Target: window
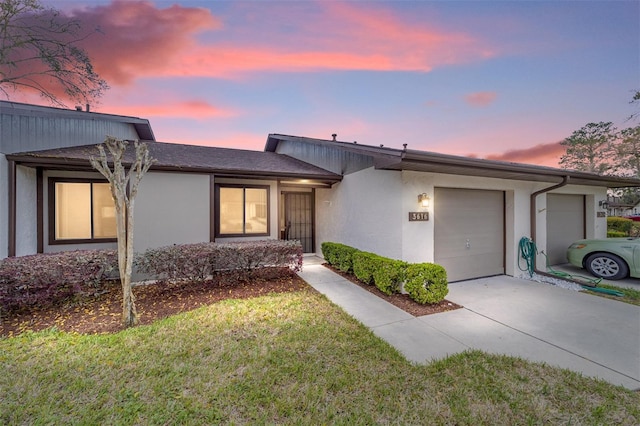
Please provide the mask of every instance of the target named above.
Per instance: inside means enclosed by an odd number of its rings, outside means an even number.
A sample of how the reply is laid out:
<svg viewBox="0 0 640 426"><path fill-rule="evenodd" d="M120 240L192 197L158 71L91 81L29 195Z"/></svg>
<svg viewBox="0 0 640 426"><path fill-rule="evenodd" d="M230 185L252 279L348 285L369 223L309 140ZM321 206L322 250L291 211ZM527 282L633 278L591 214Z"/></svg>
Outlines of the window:
<svg viewBox="0 0 640 426"><path fill-rule="evenodd" d="M102 181L95 181L64 179L49 179L49 236L50 244L76 242L98 242L113 241L117 238L115 215L115 207L112 198L109 183Z"/></svg>
<svg viewBox="0 0 640 426"><path fill-rule="evenodd" d="M218 184L216 187L216 236L264 236L269 235L269 186L222 185Z"/></svg>

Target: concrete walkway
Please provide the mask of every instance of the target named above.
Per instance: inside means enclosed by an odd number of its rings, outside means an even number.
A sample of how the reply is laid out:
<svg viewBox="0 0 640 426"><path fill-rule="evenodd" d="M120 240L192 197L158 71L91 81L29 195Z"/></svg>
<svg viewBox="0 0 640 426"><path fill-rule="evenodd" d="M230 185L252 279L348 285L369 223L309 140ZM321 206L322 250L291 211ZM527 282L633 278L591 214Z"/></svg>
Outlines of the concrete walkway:
<svg viewBox="0 0 640 426"><path fill-rule="evenodd" d="M303 270L299 275L312 286L397 349L410 361L425 363L470 349L477 349L490 353L511 355L568 369L632 389L640 389L640 307L553 286L506 276L499 276L450 284L447 299L465 307L458 310L420 317L413 316L355 285L321 265L322 259L315 257L305 257Z"/></svg>

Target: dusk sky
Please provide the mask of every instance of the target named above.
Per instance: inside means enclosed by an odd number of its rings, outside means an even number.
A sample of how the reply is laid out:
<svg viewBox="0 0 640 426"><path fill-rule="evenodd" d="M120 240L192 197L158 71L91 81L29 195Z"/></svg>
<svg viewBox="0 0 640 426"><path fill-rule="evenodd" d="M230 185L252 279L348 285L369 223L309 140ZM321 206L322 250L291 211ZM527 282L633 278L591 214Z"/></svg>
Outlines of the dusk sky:
<svg viewBox="0 0 640 426"><path fill-rule="evenodd" d="M159 141L263 150L268 132L329 139L336 132L339 140L401 148L404 142L412 149L555 166L562 152L558 143L589 122L612 121L620 129L639 125L625 119L635 111L630 103L634 90L640 89L640 1L187 1L43 1L82 20L86 28L99 28L101 32L90 37L84 45L100 75L112 86L93 111L148 118Z"/></svg>

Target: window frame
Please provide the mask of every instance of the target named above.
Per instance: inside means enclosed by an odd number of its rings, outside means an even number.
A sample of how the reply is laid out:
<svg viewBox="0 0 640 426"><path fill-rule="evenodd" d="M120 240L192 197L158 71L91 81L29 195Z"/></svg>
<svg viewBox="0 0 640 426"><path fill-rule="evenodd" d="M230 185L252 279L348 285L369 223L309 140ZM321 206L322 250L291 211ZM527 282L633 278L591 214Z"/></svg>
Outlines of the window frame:
<svg viewBox="0 0 640 426"><path fill-rule="evenodd" d="M48 229L49 245L63 245L74 244L97 243L108 243L117 242L117 237L101 238L97 238L93 237L94 231L93 188L93 184L97 183L104 184L109 182L103 179L77 178L48 177ZM56 206L55 185L58 183L85 183L91 185L90 193L92 194L90 198L91 206L90 220L92 237L88 239L56 239L55 235L56 227Z"/></svg>
<svg viewBox="0 0 640 426"><path fill-rule="evenodd" d="M216 183L215 186L214 197L215 201L215 235L214 233L215 238L260 237L270 236L270 229L271 207L270 197L271 187L268 185L245 184ZM221 205L220 200L220 188L239 188L243 189L243 229L245 229L244 233L221 233L221 227L220 222L221 218L220 209ZM266 191L266 233L246 233L246 190L248 189L262 189Z"/></svg>

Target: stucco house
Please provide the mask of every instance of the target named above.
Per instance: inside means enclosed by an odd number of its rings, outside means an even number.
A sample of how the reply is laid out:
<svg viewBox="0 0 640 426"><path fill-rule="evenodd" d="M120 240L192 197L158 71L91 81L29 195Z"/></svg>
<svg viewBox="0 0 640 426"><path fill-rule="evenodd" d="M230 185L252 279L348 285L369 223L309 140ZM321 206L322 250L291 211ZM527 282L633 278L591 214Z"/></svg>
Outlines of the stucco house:
<svg viewBox="0 0 640 426"><path fill-rule="evenodd" d="M533 236L539 249L547 253L551 263L564 263L565 248L575 239L606 236L606 213L600 208L608 187L640 186L640 180L599 176L553 168L460 157L398 147L371 146L332 139L320 139L274 134L268 135L264 152L156 142L147 119L0 102L0 172L9 179L0 186L0 198L8 203L0 215L0 228L8 230L0 242L0 257L83 248L115 247L113 209L103 178L91 168L88 159L107 134L126 139L144 139L157 162L142 181L136 204L135 250L165 245L209 241L232 241L269 238L301 240L305 251L319 253L323 241L339 242L386 256L413 262L435 262L444 265L451 281L501 274L518 276L518 242L523 236ZM544 265L545 259L541 254L537 264Z"/></svg>

